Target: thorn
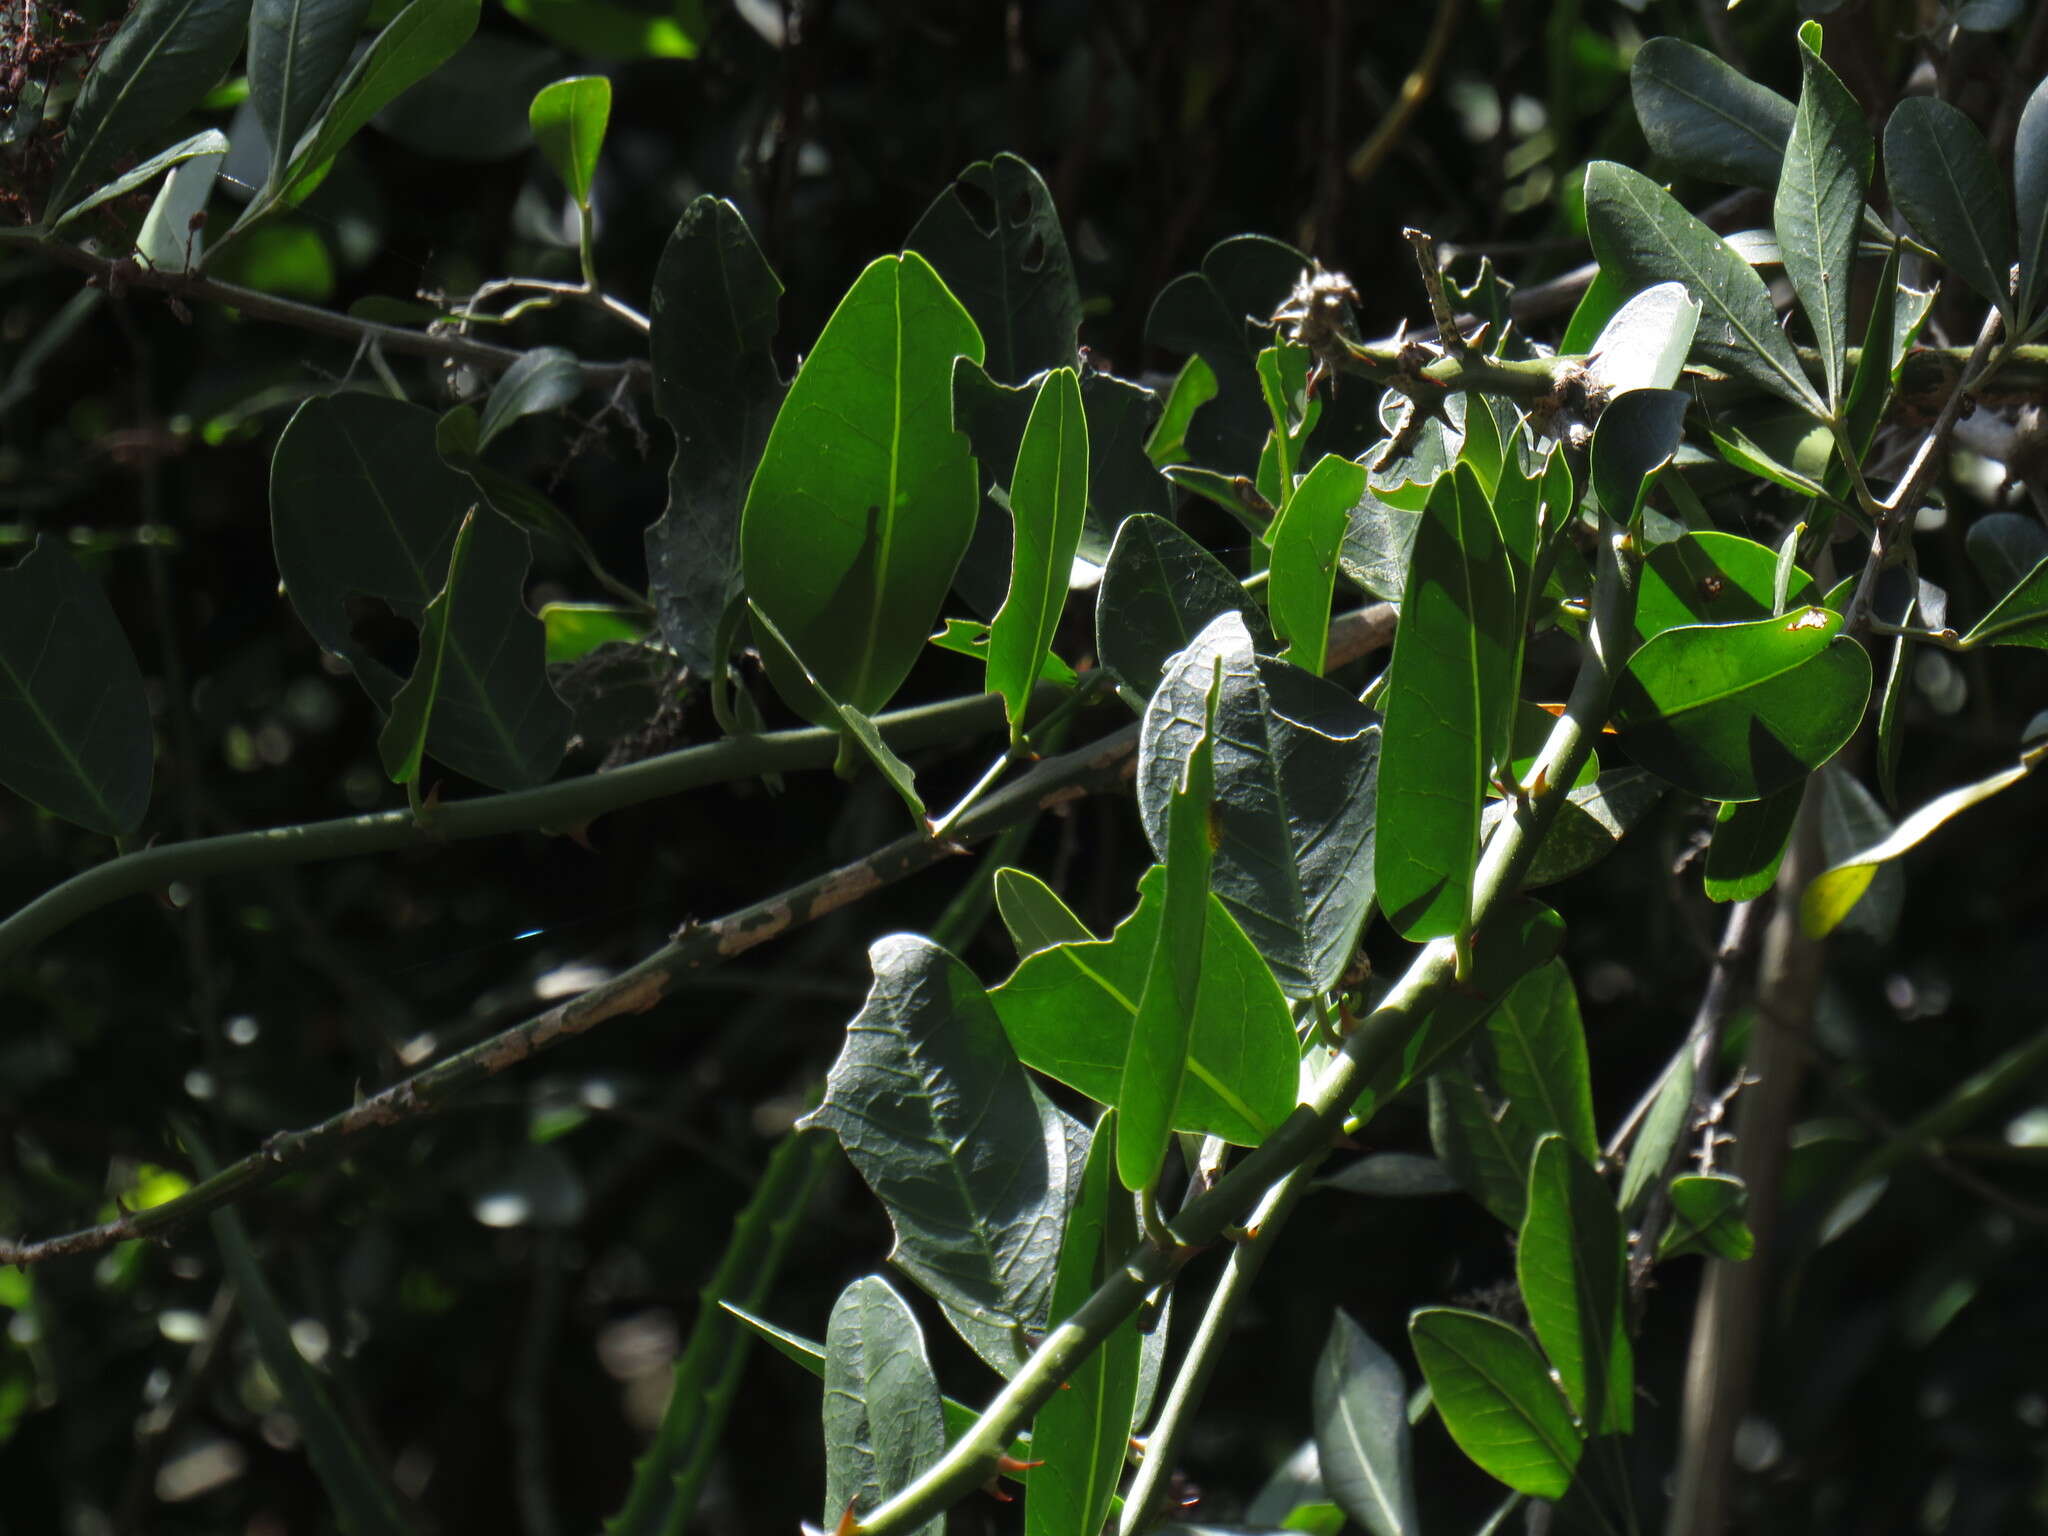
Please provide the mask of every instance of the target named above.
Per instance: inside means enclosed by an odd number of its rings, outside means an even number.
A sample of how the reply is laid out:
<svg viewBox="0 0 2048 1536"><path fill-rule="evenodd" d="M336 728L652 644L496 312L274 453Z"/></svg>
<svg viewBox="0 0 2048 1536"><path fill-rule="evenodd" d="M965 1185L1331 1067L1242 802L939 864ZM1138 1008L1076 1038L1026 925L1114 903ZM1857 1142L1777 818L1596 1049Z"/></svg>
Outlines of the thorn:
<svg viewBox="0 0 2048 1536"><path fill-rule="evenodd" d="M855 1504L850 1500L833 1531L832 1536L858 1536L860 1528L859 1523L855 1516Z"/></svg>
<svg viewBox="0 0 2048 1536"><path fill-rule="evenodd" d="M998 1470L1004 1474L1013 1475L1034 1469L1044 1465L1043 1459L1021 1461L999 1452L997 1459Z"/></svg>

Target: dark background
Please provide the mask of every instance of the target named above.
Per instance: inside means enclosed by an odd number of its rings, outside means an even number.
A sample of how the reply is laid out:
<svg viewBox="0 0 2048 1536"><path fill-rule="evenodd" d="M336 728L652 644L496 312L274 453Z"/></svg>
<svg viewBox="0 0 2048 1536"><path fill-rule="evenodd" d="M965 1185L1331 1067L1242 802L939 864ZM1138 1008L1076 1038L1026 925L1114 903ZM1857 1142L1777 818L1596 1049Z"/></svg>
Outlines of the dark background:
<svg viewBox="0 0 2048 1536"><path fill-rule="evenodd" d="M491 5L474 51L359 141L263 264L221 273L336 307L512 273L573 277L558 188L526 137L525 102L549 78L602 67L617 92L597 195L606 286L642 304L668 229L699 191L735 198L785 284L780 348L788 371L846 287L969 161L1010 149L1039 167L1061 207L1088 309L1082 340L1125 376L1179 366L1143 341L1150 297L1222 236L1281 236L1352 276L1368 335L1425 314L1404 224L1533 284L1585 260L1572 191L1588 157L1645 163L1625 80L1632 45L1663 30L1711 44L1694 5L1472 3L1458 8L1420 108L1364 177L1348 171L1430 49L1436 5L1195 3L819 4L778 47L732 6L706 4L696 59L578 59ZM324 1330L337 1394L443 1531L587 1531L616 1506L668 1379L662 1363L773 1140L806 1103L865 987L868 941L941 921L965 862L894 887L469 1096L447 1113L278 1184L245 1205L277 1288ZM898 834L901 810L879 783L801 774L777 797L742 783L612 815L577 843L533 834L233 878L104 909L0 974L0 1229L39 1235L91 1221L148 1166L177 1166L165 1113L198 1111L228 1152L327 1115L404 1067L522 1017L562 966L622 964L678 925L747 903ZM1952 826L1908 863L1896 931L1835 943L1787 1213L1798 1266L1778 1284L1738 1522L1752 1530L2013 1532L2048 1518L2048 1306L2041 1226L1905 1162L1867 1215L1822 1247L1817 1220L1870 1140L2044 1025L2048 904L2036 781ZM134 293L99 305L0 415L0 539L66 533L114 598L158 708L157 788L144 839L273 826L401 803L376 767L374 711L320 656L278 592L265 512L268 451L293 404L352 368L346 345ZM0 1531L314 1532L330 1528L320 1493L246 1337L233 1331L195 1385L188 1329L222 1284L205 1234L0 1277ZM1228 1520L1309 1430L1308 1373L1337 1305L1392 1346L1412 1306L1474 1295L1513 1272L1502 1229L1462 1197L1388 1202L1322 1192L1296 1220L1226 1356L1186 1461L1205 1518ZM1604 1130L1618 1122L1686 1029L1719 923L1686 863L1707 813L1674 797L1606 864L1550 893L1569 923ZM639 578L641 530L663 509L668 436L643 399L636 420L587 395L567 415L523 422L514 445L617 570ZM706 1532L793 1531L823 1487L816 1382L757 1351L699 1525ZM1910 694L1902 805L1998 767L2048 692L2036 655L1970 655ZM1101 931L1123 913L1146 855L1131 805L1103 799L1042 823L1021 856ZM839 1288L884 1262L887 1224L859 1182L835 1169L773 1295L772 1317L815 1337ZM1829 58L1879 122L1919 63L1924 6L1851 3L1829 19ZM1640 1344L1642 1490L1667 1466L1698 1260L1660 1272ZM1970 35L1940 64L1945 92L1984 124L2006 123L2047 63L2037 18ZM108 849L0 794L0 904L11 910ZM1956 1154L2012 1194L2044 1199L2043 1126L2011 1145L2006 1124L2048 1098L2039 1082L1969 1129ZM1473 1529L1499 1493L1431 1422L1418 1433L1418 1484L1431 1530ZM77 276L15 254L0 258L0 375L78 289ZM1792 6L1755 0L1714 24L1767 84L1797 94ZM1987 503L1955 490L1948 529L1922 539L1923 566L1967 616L1990 600L1962 555L1961 530ZM601 360L631 353L632 332L557 314L518 331ZM973 1403L992 1382L926 1309L943 1386ZM157 1503L154 1479L225 1456L241 1471L196 1499ZM936 804L979 772L987 745L918 761ZM473 1213L500 1188L521 1188L552 1221L493 1229ZM972 666L935 653L907 698L972 690ZM1375 1146L1428 1150L1419 1102L1372 1126ZM993 921L962 952L992 982L1014 959ZM584 595L575 567L542 548L535 596ZM1016 1528L1015 1512L977 1498L952 1517L958 1533ZM444 399L454 379L395 359L414 399ZM1777 529L1792 509L1767 498L1729 510L1746 529ZM1234 530L1191 507L1186 521L1229 557ZM1967 341L1977 317L1961 302L1936 322ZM140 210L116 207L94 232L115 240ZM1184 1329L1212 1265L1182 1281ZM713 734L693 701L681 739ZM1696 208L1724 189L1678 186Z"/></svg>

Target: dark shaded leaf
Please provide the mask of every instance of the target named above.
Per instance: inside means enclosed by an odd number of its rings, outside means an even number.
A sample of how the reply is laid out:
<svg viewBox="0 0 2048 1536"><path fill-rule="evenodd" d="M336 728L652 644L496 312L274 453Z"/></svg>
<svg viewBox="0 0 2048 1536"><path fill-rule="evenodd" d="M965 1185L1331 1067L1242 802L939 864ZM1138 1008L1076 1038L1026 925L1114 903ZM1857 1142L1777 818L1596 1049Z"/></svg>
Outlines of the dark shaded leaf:
<svg viewBox="0 0 2048 1536"><path fill-rule="evenodd" d="M1081 309L1073 264L1049 190L1033 167L1013 154L970 164L926 211L903 244L925 258L972 318L987 352L976 356L994 380L1015 385L1048 368L1073 366Z"/></svg>
<svg viewBox="0 0 2048 1536"><path fill-rule="evenodd" d="M1589 473L1595 495L1606 514L1622 525L1634 524L1659 471L1670 462L1680 446L1689 394L1675 389L1637 389L1619 397L1604 411L1595 429Z"/></svg>
<svg viewBox="0 0 2048 1536"><path fill-rule="evenodd" d="M1769 190L1777 185L1786 147L1795 125L1796 111L1790 100L1749 79L1708 51L1669 36L1647 40L1631 61L1630 82L1636 113L1653 153L1692 174L1712 180Z"/></svg>
<svg viewBox="0 0 2048 1536"><path fill-rule="evenodd" d="M1394 1197L1424 1196L1455 1192L1460 1182L1435 1158L1409 1153L1391 1151L1373 1154L1346 1164L1336 1172L1317 1181L1318 1186L1371 1196Z"/></svg>
<svg viewBox="0 0 2048 1536"><path fill-rule="evenodd" d="M1488 1018L1484 1035L1494 1087L1523 1110L1526 1118L1541 1131L1554 1131L1590 1165L1600 1156L1593 1114L1586 1042L1571 974L1562 960L1554 960L1520 979Z"/></svg>
<svg viewBox="0 0 2048 1536"><path fill-rule="evenodd" d="M1602 772L1591 786L1571 790L1538 849L1524 882L1527 889L1569 878L1597 864L1665 793L1663 784L1642 770L1630 767ZM1505 813L1505 802L1498 802L1487 811L1488 821Z"/></svg>
<svg viewBox="0 0 2048 1536"><path fill-rule="evenodd" d="M379 738L379 751L386 773L395 783L408 784L418 779L434 706L438 696L447 658L450 609L462 574L476 516L474 507L463 517L451 549L443 588L428 602L422 621L419 655L412 675L392 698L389 715Z"/></svg>
<svg viewBox="0 0 2048 1536"><path fill-rule="evenodd" d="M1272 638L1257 602L1216 558L1166 519L1142 514L1123 521L1105 567L1097 602L1096 629L1098 658L1114 677L1142 700L1150 697L1169 658L1187 647L1215 617L1230 610L1240 613L1257 646L1270 647Z"/></svg>
<svg viewBox="0 0 2048 1536"><path fill-rule="evenodd" d="M1013 868L998 869L994 878L995 901L1021 961L1041 950L1068 943L1094 943L1094 935L1045 882L1029 872Z"/></svg>
<svg viewBox="0 0 2048 1536"><path fill-rule="evenodd" d="M1772 885L1790 837L1805 783L1803 778L1762 799L1721 805L1703 873L1706 896L1717 902L1749 900L1764 894Z"/></svg>
<svg viewBox="0 0 2048 1536"><path fill-rule="evenodd" d="M29 553L11 569L0 571L0 782L56 816L110 836L134 832L147 810L152 780L154 742L148 701L139 667L108 598L58 541L40 533Z"/></svg>
<svg viewBox="0 0 2048 1536"><path fill-rule="evenodd" d="M1312 1383L1315 1436L1322 1478L1342 1510L1377 1536L1413 1536L1421 1529L1414 1496L1411 1432L1406 1413L1407 1387L1398 1363L1345 1312L1338 1310L1318 1361Z"/></svg>
<svg viewBox="0 0 2048 1536"><path fill-rule="evenodd" d="M1893 111L1884 130L1885 173L1894 201L1914 231L1964 283L2012 320L2015 312L2008 278L2017 253L2013 217L2006 184L1981 133L1967 116L1949 103L1925 95L1904 98Z"/></svg>
<svg viewBox="0 0 2048 1536"><path fill-rule="evenodd" d="M703 678L725 662L714 650L719 621L738 579L740 512L786 389L771 355L781 286L736 207L724 200L701 195L690 204L663 250L653 286L651 346L656 407L675 435L667 510L645 533L650 590L664 638L693 673Z"/></svg>
<svg viewBox="0 0 2048 1536"><path fill-rule="evenodd" d="M346 66L355 42L370 12L370 0L255 0L249 19L247 69L250 97L272 156L265 183L275 183L282 174L297 143Z"/></svg>
<svg viewBox="0 0 2048 1536"><path fill-rule="evenodd" d="M1138 806L1155 853L1165 856L1171 799L1198 740L1211 668L1220 662L1223 678L1212 745L1217 802L1210 833L1215 847L1212 888L1271 967L1284 993L1304 998L1334 986L1350 963L1373 896L1374 815L1379 736L1376 719L1346 691L1278 661L1255 657L1249 633L1234 613L1214 620L1170 668L1147 708L1137 770Z"/></svg>
<svg viewBox="0 0 2048 1536"><path fill-rule="evenodd" d="M1428 1115L1431 1146L1461 1188L1511 1230L1519 1231L1526 1213L1529 1160L1542 1129L1515 1101L1499 1098L1461 1067L1444 1066L1431 1073L1428 1082Z"/></svg>
<svg viewBox="0 0 2048 1536"><path fill-rule="evenodd" d="M1690 1129L1696 1074L1689 1040L1678 1050L1669 1073L1661 1085L1629 1147L1617 1203L1626 1220L1636 1221L1651 1192L1658 1186L1678 1144Z"/></svg>
<svg viewBox="0 0 2048 1536"><path fill-rule="evenodd" d="M560 408L573 400L582 389L581 367L576 355L560 347L540 347L525 352L495 383L481 412L478 433L478 449L485 447L518 418Z"/></svg>
<svg viewBox="0 0 2048 1536"><path fill-rule="evenodd" d="M2014 187L2017 221L2021 295L2020 311L2023 319L2029 323L2038 316L2048 295L2048 79L2044 79L2032 92L2019 119L2014 146Z"/></svg>

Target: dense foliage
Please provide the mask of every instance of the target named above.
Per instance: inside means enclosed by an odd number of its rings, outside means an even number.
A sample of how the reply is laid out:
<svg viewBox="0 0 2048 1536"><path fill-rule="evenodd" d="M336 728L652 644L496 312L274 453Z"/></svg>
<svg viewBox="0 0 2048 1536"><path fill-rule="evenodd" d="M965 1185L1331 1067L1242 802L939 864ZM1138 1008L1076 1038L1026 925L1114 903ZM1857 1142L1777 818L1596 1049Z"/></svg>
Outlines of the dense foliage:
<svg viewBox="0 0 2048 1536"><path fill-rule="evenodd" d="M0 726L0 1531L1028 1531L2020 1530L2048 1515L2048 1390L2039 1377L2048 1077L2040 842L2048 648L2048 14L2012 4L1434 6L667 4L622 0L153 0L67 9L0 3Z"/></svg>

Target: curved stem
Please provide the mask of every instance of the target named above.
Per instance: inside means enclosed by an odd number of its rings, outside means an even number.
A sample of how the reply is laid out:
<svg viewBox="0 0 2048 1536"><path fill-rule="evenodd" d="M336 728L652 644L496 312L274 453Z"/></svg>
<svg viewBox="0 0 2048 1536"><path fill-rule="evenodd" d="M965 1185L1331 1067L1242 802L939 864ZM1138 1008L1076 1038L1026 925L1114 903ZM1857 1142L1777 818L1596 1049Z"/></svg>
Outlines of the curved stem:
<svg viewBox="0 0 2048 1536"><path fill-rule="evenodd" d="M898 1536L920 1528L987 1481L1010 1442L1079 1363L1157 1287L1279 1182L1313 1158L1319 1160L1359 1094L1377 1072L1393 1065L1420 1023L1453 983L1454 946L1446 939L1428 944L1312 1086L1307 1099L1270 1137L1171 1222L1172 1244L1141 1242L1118 1271L1050 1333L989 1404L972 1430L953 1443L939 1461L860 1521L862 1536ZM1589 756L1632 637L1636 594L1635 560L1622 555L1612 526L1604 527L1594 610L1576 684L1538 759L1546 792L1529 797L1498 829L1483 851L1474 883L1474 917L1477 924L1517 890L1569 786Z"/></svg>
<svg viewBox="0 0 2048 1536"><path fill-rule="evenodd" d="M1166 1488L1178 1458L1178 1450L1209 1383L1237 1313L1293 1209L1310 1186L1322 1158L1312 1155L1272 1187L1252 1217L1250 1235L1234 1245L1150 1435L1146 1437L1144 1458L1124 1499L1117 1536L1133 1536L1148 1522Z"/></svg>

